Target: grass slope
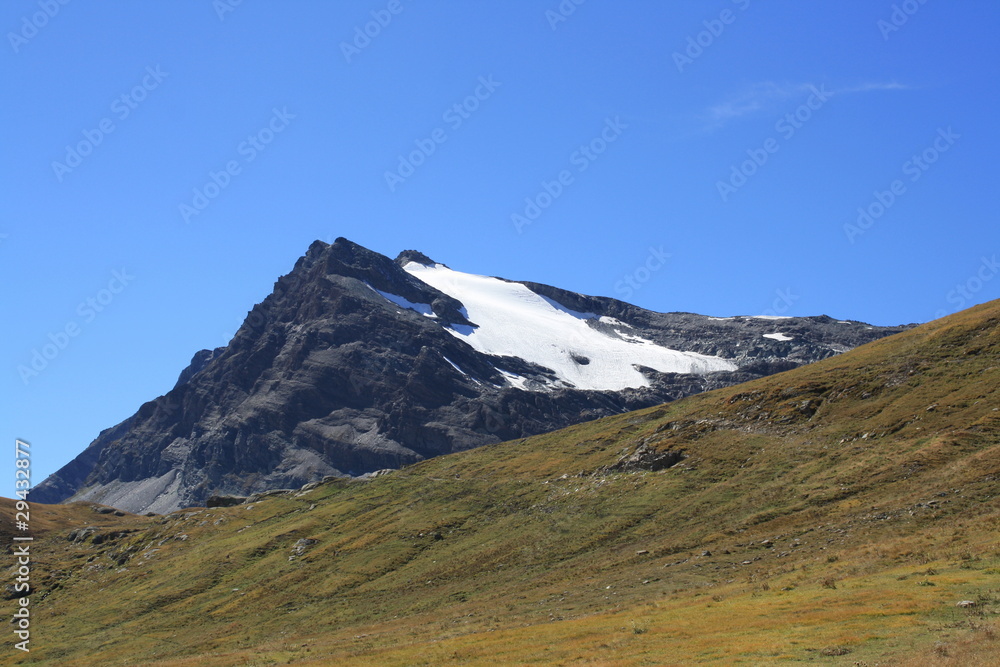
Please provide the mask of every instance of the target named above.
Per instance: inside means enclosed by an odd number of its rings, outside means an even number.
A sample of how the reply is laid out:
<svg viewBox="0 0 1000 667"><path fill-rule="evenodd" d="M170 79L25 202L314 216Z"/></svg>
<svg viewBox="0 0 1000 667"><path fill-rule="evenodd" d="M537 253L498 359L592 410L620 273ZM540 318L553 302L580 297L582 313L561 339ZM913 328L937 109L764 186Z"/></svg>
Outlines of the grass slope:
<svg viewBox="0 0 1000 667"><path fill-rule="evenodd" d="M823 664L997 664L994 617L1000 607L1000 506L996 497L1000 472L1000 302L993 302L788 373L527 439L441 457L364 482L337 482L243 506L180 511L164 517L113 517L82 505L34 507L33 652L5 651L0 664L65 665L300 665L587 664L613 665L818 663ZM623 470L618 465L639 447L684 456L677 465L663 470ZM68 541L69 530L89 526L98 529L80 542ZM10 534L8 501L0 530Z"/></svg>

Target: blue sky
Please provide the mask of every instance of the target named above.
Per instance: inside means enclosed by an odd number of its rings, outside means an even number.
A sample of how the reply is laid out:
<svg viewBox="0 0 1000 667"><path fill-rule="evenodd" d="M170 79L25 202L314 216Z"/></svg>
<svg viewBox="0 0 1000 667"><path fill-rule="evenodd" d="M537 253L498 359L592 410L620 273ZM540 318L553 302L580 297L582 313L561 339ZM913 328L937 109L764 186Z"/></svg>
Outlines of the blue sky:
<svg viewBox="0 0 1000 667"><path fill-rule="evenodd" d="M81 451L94 437L170 387L196 350L223 345L313 240L342 236L390 256L412 247L459 270L548 283L586 293L618 297L650 309L711 314L824 315L887 324L920 322L1000 296L995 200L998 150L996 65L1000 62L1000 6L991 1L691 2L565 0L462 3L418 0L346 2L191 0L158 3L9 0L0 6L5 97L0 258L7 286L2 395L7 435L32 442L36 483Z"/></svg>

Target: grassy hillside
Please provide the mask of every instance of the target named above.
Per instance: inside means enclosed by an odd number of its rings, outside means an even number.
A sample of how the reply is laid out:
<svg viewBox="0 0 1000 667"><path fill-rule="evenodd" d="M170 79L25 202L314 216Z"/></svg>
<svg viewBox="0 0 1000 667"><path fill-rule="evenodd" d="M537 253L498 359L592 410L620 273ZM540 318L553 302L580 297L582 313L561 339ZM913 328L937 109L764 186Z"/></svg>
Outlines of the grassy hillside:
<svg viewBox="0 0 1000 667"><path fill-rule="evenodd" d="M427 461L367 482L338 482L237 507L187 510L161 517L97 515L90 506L35 506L33 652L4 651L0 664L65 665L299 665L582 664L614 665L819 663L824 664L998 664L995 615L1000 609L1000 394L1000 302L994 302L784 374L540 436ZM73 543L69 531L88 526L97 529ZM9 534L9 502L0 529Z"/></svg>

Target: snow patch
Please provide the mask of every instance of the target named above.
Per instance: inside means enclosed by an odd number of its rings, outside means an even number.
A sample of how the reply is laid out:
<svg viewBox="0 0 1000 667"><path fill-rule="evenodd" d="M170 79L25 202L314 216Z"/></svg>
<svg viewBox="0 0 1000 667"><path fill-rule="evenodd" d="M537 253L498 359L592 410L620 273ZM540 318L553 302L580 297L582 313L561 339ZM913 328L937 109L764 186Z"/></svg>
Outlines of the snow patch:
<svg viewBox="0 0 1000 667"><path fill-rule="evenodd" d="M651 340L645 339L640 336L632 334L625 333L616 329L615 332L625 340L638 343L656 345Z"/></svg>
<svg viewBox="0 0 1000 667"><path fill-rule="evenodd" d="M754 316L747 316L754 319L776 320L785 319L791 319L794 317L792 316L768 315L752 315Z"/></svg>
<svg viewBox="0 0 1000 667"><path fill-rule="evenodd" d="M527 380L523 377L498 368L500 373L504 376L510 385L519 389L526 390L526 384Z"/></svg>
<svg viewBox="0 0 1000 667"><path fill-rule="evenodd" d="M783 342L793 340L793 337L782 333L773 333L769 334L764 334L763 337L777 341Z"/></svg>
<svg viewBox="0 0 1000 667"><path fill-rule="evenodd" d="M468 374L464 371L456 364L446 357L443 357L445 361L449 363L454 369L462 375L468 377Z"/></svg>
<svg viewBox="0 0 1000 667"><path fill-rule="evenodd" d="M397 295L379 290L366 283L364 284L392 303L403 308L413 310L428 317L437 318L429 304L417 303L413 303L402 297Z"/></svg>
<svg viewBox="0 0 1000 667"><path fill-rule="evenodd" d="M642 366L665 372L689 374L736 370L737 366L729 360L695 353L672 350L635 336L627 340L595 330L587 322L596 315L575 312L535 293L522 284L455 271L441 264L429 266L411 262L403 267L408 273L463 303L469 319L476 327L449 326L445 329L480 352L502 356L515 356L553 371L557 379L555 386L562 384L588 390L612 390L648 386L649 382L636 367ZM524 388L524 378L503 373L512 385ZM580 364L574 358L586 357L590 363Z"/></svg>
<svg viewBox="0 0 1000 667"><path fill-rule="evenodd" d="M630 325L615 318L607 316L602 316L599 318L599 322L616 326L621 326L631 328L635 328Z"/></svg>

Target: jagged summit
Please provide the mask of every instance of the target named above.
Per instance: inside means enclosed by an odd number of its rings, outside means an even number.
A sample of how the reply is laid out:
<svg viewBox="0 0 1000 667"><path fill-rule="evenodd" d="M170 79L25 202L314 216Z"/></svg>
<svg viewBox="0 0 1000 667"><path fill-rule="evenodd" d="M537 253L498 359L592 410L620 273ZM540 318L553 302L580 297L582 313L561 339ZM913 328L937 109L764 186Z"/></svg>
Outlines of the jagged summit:
<svg viewBox="0 0 1000 667"><path fill-rule="evenodd" d="M416 250L403 250L397 257L395 261L401 268L411 262L415 262L421 265L432 267L438 263L428 257L424 254Z"/></svg>
<svg viewBox="0 0 1000 667"><path fill-rule="evenodd" d="M461 273L410 249L394 260L340 237L332 244L315 241L263 301L255 306L226 348L198 353L170 392L142 405L132 417L100 434L79 456L31 491L35 502L90 500L137 512L161 512L204 503L210 495L245 495L275 488L292 488L329 476L357 476L443 454L535 434L606 415L653 405L705 390L730 385L821 359L900 330L818 318L715 318L683 313L659 314L614 299L587 296L548 286Z"/></svg>

